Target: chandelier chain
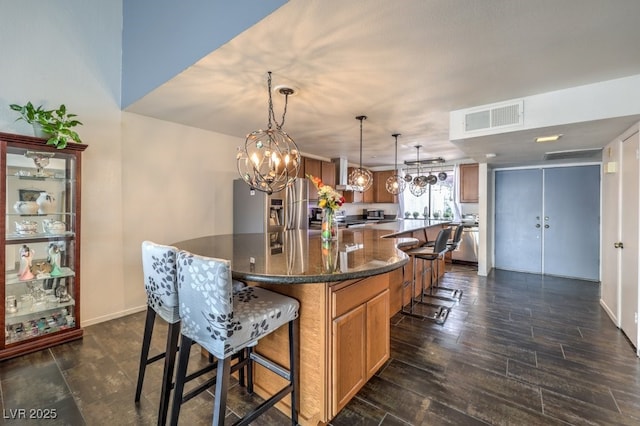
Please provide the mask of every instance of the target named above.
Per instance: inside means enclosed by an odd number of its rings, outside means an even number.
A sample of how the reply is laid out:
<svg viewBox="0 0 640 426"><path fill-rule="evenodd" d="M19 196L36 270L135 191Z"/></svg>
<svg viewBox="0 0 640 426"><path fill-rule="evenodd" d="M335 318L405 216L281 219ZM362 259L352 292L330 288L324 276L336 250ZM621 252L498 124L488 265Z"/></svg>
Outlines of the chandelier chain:
<svg viewBox="0 0 640 426"><path fill-rule="evenodd" d="M285 123L285 118L287 110L288 102L288 96L293 92L289 89L284 89L280 91L285 95L285 103L283 111L281 123L278 123L276 119L273 107L272 92L272 73L270 70L268 73L268 91L269 95L268 114L268 129L272 129L272 120L275 124L277 129L281 130Z"/></svg>

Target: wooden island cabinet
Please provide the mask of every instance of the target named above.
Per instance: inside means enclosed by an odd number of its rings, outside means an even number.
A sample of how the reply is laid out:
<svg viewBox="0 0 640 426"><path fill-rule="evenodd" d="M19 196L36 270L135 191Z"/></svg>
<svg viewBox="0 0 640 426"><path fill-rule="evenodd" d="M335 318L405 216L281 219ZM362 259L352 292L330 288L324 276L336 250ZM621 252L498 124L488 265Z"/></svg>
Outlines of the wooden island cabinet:
<svg viewBox="0 0 640 426"><path fill-rule="evenodd" d="M354 282L345 282L331 287L331 345L329 351L332 355L330 367L333 386L330 413L333 418L389 358L390 325L389 320L389 274L375 276Z"/></svg>

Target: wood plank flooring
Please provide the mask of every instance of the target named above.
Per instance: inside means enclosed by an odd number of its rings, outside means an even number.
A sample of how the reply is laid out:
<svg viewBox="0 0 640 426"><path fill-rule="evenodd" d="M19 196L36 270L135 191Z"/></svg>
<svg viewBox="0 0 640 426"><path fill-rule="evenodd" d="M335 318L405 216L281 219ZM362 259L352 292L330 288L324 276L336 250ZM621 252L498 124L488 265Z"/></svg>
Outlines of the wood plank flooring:
<svg viewBox="0 0 640 426"><path fill-rule="evenodd" d="M331 426L379 425L640 425L640 363L627 339L613 324L599 304L600 284L590 282L494 270L489 277L477 277L475 269L455 264L449 265L443 286L464 289L464 297L454 307L444 325L398 314L391 321L391 358L332 422ZM148 368L141 404L133 402L144 319L144 312L85 328L85 339L0 363L0 386L4 424L89 425L151 425L156 423L162 367L157 363ZM182 409L180 425L211 424L212 394L205 393L187 403ZM235 383L231 386L226 421L230 424L260 401ZM50 420L15 418L16 409L38 409L55 408L58 417ZM289 425L284 415L273 409L255 421L255 425ZM153 339L153 350L160 352L164 346L165 329L157 326ZM193 351L192 368L205 361Z"/></svg>

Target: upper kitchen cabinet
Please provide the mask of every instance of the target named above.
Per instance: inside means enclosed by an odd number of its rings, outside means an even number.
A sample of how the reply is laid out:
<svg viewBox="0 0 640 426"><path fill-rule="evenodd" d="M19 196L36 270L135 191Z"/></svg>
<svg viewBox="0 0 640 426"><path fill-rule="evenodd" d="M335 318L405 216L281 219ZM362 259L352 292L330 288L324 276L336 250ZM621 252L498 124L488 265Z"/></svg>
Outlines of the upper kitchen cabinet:
<svg viewBox="0 0 640 426"><path fill-rule="evenodd" d="M304 173L303 171L302 177L306 177L306 175L311 175L319 178L322 180L323 184L335 187L336 177L335 164L329 161L323 161L318 159L303 157ZM310 199L316 199L317 195L315 191L310 191Z"/></svg>
<svg viewBox="0 0 640 426"><path fill-rule="evenodd" d="M0 360L46 348L82 337L83 332L80 325L80 219L81 155L87 145L72 143L62 150L46 145L44 139L0 133L0 168L4 174L0 191L5 200L3 207L5 219L0 236L5 273L1 276L0 291L4 300L0 317L5 338L0 341Z"/></svg>
<svg viewBox="0 0 640 426"><path fill-rule="evenodd" d="M462 164L459 166L460 170L460 203L478 203L479 197L479 187L478 174L479 168L477 163L470 164Z"/></svg>
<svg viewBox="0 0 640 426"><path fill-rule="evenodd" d="M374 202L381 203L394 203L397 201L397 197L387 191L386 186L386 182L388 178L394 175L395 171L393 169L388 171L384 171L374 172L374 185L373 183L374 191Z"/></svg>
<svg viewBox="0 0 640 426"><path fill-rule="evenodd" d="M321 163L321 178L324 184L335 188L336 182L336 166L333 162L323 161Z"/></svg>
<svg viewBox="0 0 640 426"><path fill-rule="evenodd" d="M304 161L303 160L304 166L304 172L305 176L310 175L321 178L322 180L322 169L321 160L315 159L313 158L303 157Z"/></svg>

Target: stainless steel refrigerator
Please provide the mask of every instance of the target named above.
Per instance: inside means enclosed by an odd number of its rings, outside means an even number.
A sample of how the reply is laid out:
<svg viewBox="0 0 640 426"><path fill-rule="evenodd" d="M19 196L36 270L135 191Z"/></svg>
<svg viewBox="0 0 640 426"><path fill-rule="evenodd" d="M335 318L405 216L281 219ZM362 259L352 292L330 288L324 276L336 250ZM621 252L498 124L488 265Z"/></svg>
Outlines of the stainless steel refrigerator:
<svg viewBox="0 0 640 426"><path fill-rule="evenodd" d="M293 184L281 191L270 195L250 188L242 179L236 179L233 183L233 234L280 232L291 229L308 229L308 191L309 181L305 179L297 179Z"/></svg>
<svg viewBox="0 0 640 426"><path fill-rule="evenodd" d="M308 229L309 225L309 201L308 197L309 187L309 179L299 178L294 181L294 183L285 188L285 230L304 229Z"/></svg>

